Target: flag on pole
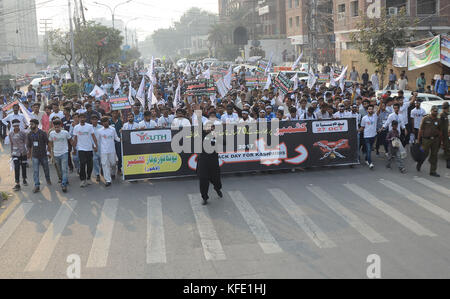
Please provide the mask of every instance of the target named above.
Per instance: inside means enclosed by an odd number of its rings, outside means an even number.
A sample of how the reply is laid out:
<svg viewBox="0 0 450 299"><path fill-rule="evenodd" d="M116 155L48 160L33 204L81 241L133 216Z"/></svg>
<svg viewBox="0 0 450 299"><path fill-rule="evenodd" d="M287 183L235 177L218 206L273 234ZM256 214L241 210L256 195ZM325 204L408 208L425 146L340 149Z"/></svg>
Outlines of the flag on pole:
<svg viewBox="0 0 450 299"><path fill-rule="evenodd" d="M134 105L135 103L135 102L132 95L132 90L133 88L131 83L129 80L129 93L128 98L131 105Z"/></svg>
<svg viewBox="0 0 450 299"><path fill-rule="evenodd" d="M269 73L264 89L266 90L267 88L267 91L270 87L272 83L272 79L270 74Z"/></svg>
<svg viewBox="0 0 450 299"><path fill-rule="evenodd" d="M297 90L298 88L298 73L296 73L296 75L290 80L294 82L293 91Z"/></svg>
<svg viewBox="0 0 450 299"><path fill-rule="evenodd" d="M174 100L175 104L176 109L177 108L181 106L181 84L179 83L177 87Z"/></svg>
<svg viewBox="0 0 450 299"><path fill-rule="evenodd" d="M116 72L114 83L113 85L114 91L115 92L119 89L121 88L121 82L119 78L117 73Z"/></svg>
<svg viewBox="0 0 450 299"><path fill-rule="evenodd" d="M341 90L343 94L345 86L344 84L345 80L348 67L347 65L343 70L341 74L337 79L337 80L339 83L339 85L341 89Z"/></svg>
<svg viewBox="0 0 450 299"><path fill-rule="evenodd" d="M266 74L269 73L271 68L272 68L272 65L273 53L272 53L266 68L265 71L264 75L268 75Z"/></svg>
<svg viewBox="0 0 450 299"><path fill-rule="evenodd" d="M96 84L95 86L91 93L89 94L92 96L96 98L100 98L101 97L105 94L104 90L99 87Z"/></svg>
<svg viewBox="0 0 450 299"><path fill-rule="evenodd" d="M189 75L191 74L191 70L190 65L188 62L185 69L183 72L184 74Z"/></svg>
<svg viewBox="0 0 450 299"><path fill-rule="evenodd" d="M65 77L66 80L71 80L72 79L71 76L70 72L66 72Z"/></svg>
<svg viewBox="0 0 450 299"><path fill-rule="evenodd" d="M226 87L229 89L233 88L232 87L231 85L233 70L232 72L232 68L230 65L228 73L226 75L223 79Z"/></svg>
<svg viewBox="0 0 450 299"><path fill-rule="evenodd" d="M332 66L330 69L330 86L336 86L336 81L334 77L335 73L334 74L334 69Z"/></svg>
<svg viewBox="0 0 450 299"><path fill-rule="evenodd" d="M152 56L151 62L147 73L146 74L150 79L150 80L153 84L157 83L155 82L156 80L154 79L156 79L154 75L154 57Z"/></svg>
<svg viewBox="0 0 450 299"><path fill-rule="evenodd" d="M136 97L140 102L143 107L145 107L145 84L146 84L145 80L145 76L143 76L140 86L136 95Z"/></svg>
<svg viewBox="0 0 450 299"><path fill-rule="evenodd" d="M20 102L19 101L19 106L22 113L26 121L27 125L29 125L32 118L32 116L28 109Z"/></svg>
<svg viewBox="0 0 450 299"><path fill-rule="evenodd" d="M308 74L308 78L307 87L310 89L314 86L317 80L317 78L314 73L311 67L310 68Z"/></svg>
<svg viewBox="0 0 450 299"><path fill-rule="evenodd" d="M300 62L301 58L302 60L303 53L303 51L297 59L292 66L292 70L295 70Z"/></svg>
<svg viewBox="0 0 450 299"><path fill-rule="evenodd" d="M205 79L206 79L210 80L211 76L210 69L207 69L206 71L202 73Z"/></svg>

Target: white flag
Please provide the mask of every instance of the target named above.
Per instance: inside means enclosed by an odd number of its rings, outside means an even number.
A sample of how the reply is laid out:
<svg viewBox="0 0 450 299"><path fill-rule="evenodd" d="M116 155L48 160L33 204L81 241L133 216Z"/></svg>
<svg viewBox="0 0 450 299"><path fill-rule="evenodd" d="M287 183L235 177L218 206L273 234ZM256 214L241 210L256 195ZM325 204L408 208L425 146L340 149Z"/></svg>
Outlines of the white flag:
<svg viewBox="0 0 450 299"><path fill-rule="evenodd" d="M154 90L153 84L150 84L149 91L148 89L148 93L149 111L153 105L157 105L158 101L155 95L154 94L153 90Z"/></svg>
<svg viewBox="0 0 450 299"><path fill-rule="evenodd" d="M105 94L104 90L99 87L96 84L95 86L91 93L89 94L92 96L96 98L100 98L101 97Z"/></svg>
<svg viewBox="0 0 450 299"><path fill-rule="evenodd" d="M289 81L293 81L294 82L293 91L297 90L298 88L298 73L296 73L296 75Z"/></svg>
<svg viewBox="0 0 450 299"><path fill-rule="evenodd" d="M145 74L150 78L151 82L155 83L157 83L153 81L155 81L154 72L154 57L152 56L151 62L147 73Z"/></svg>
<svg viewBox="0 0 450 299"><path fill-rule="evenodd" d="M232 79L232 75L233 73L231 65L229 69L229 70L225 77L223 79L224 82L226 87L229 89L233 88L232 87L231 85Z"/></svg>
<svg viewBox="0 0 450 299"><path fill-rule="evenodd" d="M335 86L337 85L334 77L335 73L334 75L334 70L331 66L330 71L330 86Z"/></svg>
<svg viewBox="0 0 450 299"><path fill-rule="evenodd" d="M175 93L174 103L176 108L180 107L181 105L181 84L179 83Z"/></svg>
<svg viewBox="0 0 450 299"><path fill-rule="evenodd" d="M116 72L114 83L113 85L114 91L115 92L119 89L121 88L121 82L119 78L117 73Z"/></svg>
<svg viewBox="0 0 450 299"><path fill-rule="evenodd" d="M264 76L265 75L270 72L272 65L272 63L273 53L272 53L267 66L265 70Z"/></svg>
<svg viewBox="0 0 450 299"><path fill-rule="evenodd" d="M211 96L210 94L211 105L214 107L216 107L216 96L217 95L213 94Z"/></svg>
<svg viewBox="0 0 450 299"><path fill-rule="evenodd" d="M132 90L133 88L131 83L129 80L129 93L128 98L131 105L134 105L135 103L135 102L132 95Z"/></svg>
<svg viewBox="0 0 450 299"><path fill-rule="evenodd" d="M65 77L66 80L71 80L72 79L71 76L70 72L66 72Z"/></svg>
<svg viewBox="0 0 450 299"><path fill-rule="evenodd" d="M264 88L265 90L270 88L270 87L272 83L272 79L270 74L269 74Z"/></svg>
<svg viewBox="0 0 450 299"><path fill-rule="evenodd" d="M27 125L29 125L32 118L32 116L28 109L20 102L19 101L19 106L22 113L26 121Z"/></svg>
<svg viewBox="0 0 450 299"><path fill-rule="evenodd" d="M145 108L145 76L143 76L140 86L136 95L136 97L140 102L143 108L144 106Z"/></svg>
<svg viewBox="0 0 450 299"><path fill-rule="evenodd" d="M347 65L342 71L342 72L338 78L337 77L336 81L340 81L339 82L344 79L346 78L346 74L348 67Z"/></svg>
<svg viewBox="0 0 450 299"><path fill-rule="evenodd" d="M204 78L210 80L211 76L210 69L208 69L204 72L203 73Z"/></svg>
<svg viewBox="0 0 450 299"><path fill-rule="evenodd" d="M292 66L292 70L295 70L300 62L301 58L302 60L303 53L303 51L297 59Z"/></svg>
<svg viewBox="0 0 450 299"><path fill-rule="evenodd" d="M317 80L317 79L311 67L310 67L308 75L308 81L307 85L310 90L315 84Z"/></svg>
<svg viewBox="0 0 450 299"><path fill-rule="evenodd" d="M185 69L183 72L184 74L189 75L191 74L191 70L190 65L188 62Z"/></svg>
<svg viewBox="0 0 450 299"><path fill-rule="evenodd" d="M227 88L229 87L227 86L224 79L222 78L215 83L215 84L219 93L222 96L220 97L225 97L228 93L231 88Z"/></svg>

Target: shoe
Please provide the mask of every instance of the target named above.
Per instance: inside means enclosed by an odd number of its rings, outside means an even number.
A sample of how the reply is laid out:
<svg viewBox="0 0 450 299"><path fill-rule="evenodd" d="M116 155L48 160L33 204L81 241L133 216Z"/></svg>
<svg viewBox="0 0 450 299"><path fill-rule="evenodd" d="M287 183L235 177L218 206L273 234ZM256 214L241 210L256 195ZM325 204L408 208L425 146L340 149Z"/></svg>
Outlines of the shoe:
<svg viewBox="0 0 450 299"><path fill-rule="evenodd" d="M405 168L401 168L400 171L402 174L406 173L406 169Z"/></svg>
<svg viewBox="0 0 450 299"><path fill-rule="evenodd" d="M385 157L388 158L389 157L389 153L385 153Z"/></svg>
<svg viewBox="0 0 450 299"><path fill-rule="evenodd" d="M23 180L23 184L24 186L28 186L27 180Z"/></svg>
<svg viewBox="0 0 450 299"><path fill-rule="evenodd" d="M110 187L112 185L111 182L107 182L105 185L106 187Z"/></svg>
<svg viewBox="0 0 450 299"><path fill-rule="evenodd" d="M205 206L207 205L207 201L209 201L207 199L203 199L202 205Z"/></svg>
<svg viewBox="0 0 450 299"><path fill-rule="evenodd" d="M419 173L421 170L422 163L417 163L416 168L416 169Z"/></svg>
<svg viewBox="0 0 450 299"><path fill-rule="evenodd" d="M62 189L63 193L67 193L67 186L63 186Z"/></svg>
<svg viewBox="0 0 450 299"><path fill-rule="evenodd" d="M86 181L82 181L80 184L81 189L82 188L85 188L87 185Z"/></svg>
<svg viewBox="0 0 450 299"><path fill-rule="evenodd" d="M13 191L19 191L21 188L19 184L16 184L14 188L13 187Z"/></svg>
<svg viewBox="0 0 450 299"><path fill-rule="evenodd" d="M369 168L372 169L374 168L374 164L372 163L370 163Z"/></svg>
<svg viewBox="0 0 450 299"><path fill-rule="evenodd" d="M96 178L96 182L100 182L100 177L99 174Z"/></svg>
<svg viewBox="0 0 450 299"><path fill-rule="evenodd" d="M223 198L223 194L221 190L216 190L217 193L220 198Z"/></svg>
<svg viewBox="0 0 450 299"><path fill-rule="evenodd" d="M47 180L46 183L47 181L47 185L51 186L52 185L51 180Z"/></svg>
<svg viewBox="0 0 450 299"><path fill-rule="evenodd" d="M90 178L86 180L86 184L88 185L92 185L92 182Z"/></svg>
<svg viewBox="0 0 450 299"><path fill-rule="evenodd" d="M40 192L40 187L39 186L35 186L33 190L33 193L36 193Z"/></svg>
<svg viewBox="0 0 450 299"><path fill-rule="evenodd" d="M367 161L365 161L366 165L369 166L370 166L369 162Z"/></svg>
<svg viewBox="0 0 450 299"><path fill-rule="evenodd" d="M436 173L430 173L430 176L436 177L440 177L440 175Z"/></svg>

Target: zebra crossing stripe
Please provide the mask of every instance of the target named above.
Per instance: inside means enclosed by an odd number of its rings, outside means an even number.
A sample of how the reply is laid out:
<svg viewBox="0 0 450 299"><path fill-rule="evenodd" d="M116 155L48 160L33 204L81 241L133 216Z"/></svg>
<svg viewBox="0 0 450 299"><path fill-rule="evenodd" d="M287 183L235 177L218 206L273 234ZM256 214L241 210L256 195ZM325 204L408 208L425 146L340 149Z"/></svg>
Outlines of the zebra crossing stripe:
<svg viewBox="0 0 450 299"><path fill-rule="evenodd" d="M88 259L86 267L89 268L99 268L106 267L107 263L110 245L116 216L118 207L119 199L106 199L103 206L93 242Z"/></svg>
<svg viewBox="0 0 450 299"><path fill-rule="evenodd" d="M405 197L423 208L449 222L450 222L450 213L447 211L426 200L395 183L385 180L380 180L379 182L390 189L399 194Z"/></svg>
<svg viewBox="0 0 450 299"><path fill-rule="evenodd" d="M282 250L261 219L257 213L244 196L241 192L237 191L230 191L229 194L235 204L250 228L258 242L264 253L269 254L274 253L278 253L282 252Z"/></svg>
<svg viewBox="0 0 450 299"><path fill-rule="evenodd" d="M25 269L25 272L33 272L44 271L62 234L73 211L78 201L68 201L61 204L59 209L53 220L50 224L46 232L42 238L38 246L34 252L30 260Z"/></svg>
<svg viewBox="0 0 450 299"><path fill-rule="evenodd" d="M201 205L202 199L200 194L190 194L188 195L196 222L197 228L199 232L204 253L206 260L225 260L226 257L219 239L210 217L207 207Z"/></svg>
<svg viewBox="0 0 450 299"><path fill-rule="evenodd" d="M282 190L278 189L269 189L269 191L272 195L286 211L290 216L297 224L311 239L319 248L331 248L336 247L336 244L328 238L316 224L307 216L305 212L288 197Z"/></svg>
<svg viewBox="0 0 450 299"><path fill-rule="evenodd" d="M436 235L415 221L389 205L378 199L374 196L364 189L354 184L344 184L344 186L357 195L366 201L374 207L380 210L392 218L400 224L411 231L420 236L426 236L435 237Z"/></svg>
<svg viewBox="0 0 450 299"><path fill-rule="evenodd" d="M156 196L154 197L147 197L147 249L146 256L147 264L162 263L167 263L166 256L165 239L163 223L162 202L162 196Z"/></svg>
<svg viewBox="0 0 450 299"><path fill-rule="evenodd" d="M387 240L359 218L359 217L354 214L321 188L316 186L307 186L306 188L324 203L337 214L341 217L351 226L372 243L380 243L387 242Z"/></svg>
<svg viewBox="0 0 450 299"><path fill-rule="evenodd" d="M449 197L450 197L450 190L431 181L424 178L417 177L413 179L429 188L434 190Z"/></svg>
<svg viewBox="0 0 450 299"><path fill-rule="evenodd" d="M5 223L0 229L0 249L1 249L17 228L26 216L31 209L33 205L33 203L23 203L18 206L18 207Z"/></svg>

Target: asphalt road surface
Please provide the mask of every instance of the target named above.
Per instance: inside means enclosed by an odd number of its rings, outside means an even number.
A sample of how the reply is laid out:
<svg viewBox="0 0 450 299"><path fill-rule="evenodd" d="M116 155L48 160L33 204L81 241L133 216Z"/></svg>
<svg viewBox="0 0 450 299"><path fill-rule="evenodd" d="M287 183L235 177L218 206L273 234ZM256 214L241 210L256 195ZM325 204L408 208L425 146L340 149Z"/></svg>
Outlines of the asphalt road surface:
<svg viewBox="0 0 450 299"><path fill-rule="evenodd" d="M429 177L427 162L420 173L416 172L414 165L408 162L408 174L402 174L396 169L386 170L383 158L375 158L375 170L371 171L365 166L325 168L304 171L257 174L229 175L223 178L224 198L220 200L212 189L210 204L202 207L196 178L189 178L149 181L134 183L117 181L108 189L94 182L88 188L80 189L78 179L71 173L69 193L63 194L56 184L55 172L52 167L54 185L49 188L43 183L40 194L32 194L32 168L28 169L29 185L8 200L6 209L0 210L0 278L67 278L67 273L79 256L81 278L230 278L241 279L264 278L367 278L368 256L374 254L379 257L381 278L450 278L450 171L444 167L444 160L440 160L440 178ZM12 190L13 174L9 169L7 152L0 155L0 188L4 191Z"/></svg>

